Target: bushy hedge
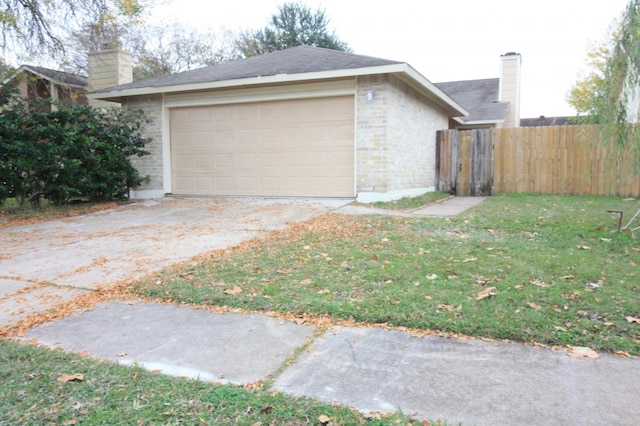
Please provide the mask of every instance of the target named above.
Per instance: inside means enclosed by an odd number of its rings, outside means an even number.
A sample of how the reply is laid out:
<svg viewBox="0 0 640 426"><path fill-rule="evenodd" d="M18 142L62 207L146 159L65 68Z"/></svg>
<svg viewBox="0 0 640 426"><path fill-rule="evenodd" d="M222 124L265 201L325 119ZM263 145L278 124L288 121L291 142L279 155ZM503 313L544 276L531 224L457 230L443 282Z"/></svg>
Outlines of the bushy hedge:
<svg viewBox="0 0 640 426"><path fill-rule="evenodd" d="M60 106L54 110L15 99L0 107L0 205L5 199L15 197L22 205L28 202L37 207L43 197L59 205L75 198L84 198L96 201L127 198L129 189L140 185L144 180L131 163L131 157L148 155L144 147L149 140L143 136L142 127L145 121L142 112L123 108L99 109L86 106Z"/></svg>

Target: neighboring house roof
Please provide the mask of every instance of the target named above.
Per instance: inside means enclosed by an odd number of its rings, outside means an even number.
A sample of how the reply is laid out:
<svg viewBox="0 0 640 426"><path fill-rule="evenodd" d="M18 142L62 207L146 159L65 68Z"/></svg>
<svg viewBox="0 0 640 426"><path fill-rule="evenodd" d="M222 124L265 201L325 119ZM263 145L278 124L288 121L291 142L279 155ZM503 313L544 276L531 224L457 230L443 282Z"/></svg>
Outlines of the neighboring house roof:
<svg viewBox="0 0 640 426"><path fill-rule="evenodd" d="M397 75L422 93L448 110L449 114L456 116L468 114L465 109L406 63L304 45L239 60L217 64L199 69L170 75L154 77L126 84L94 91L88 96L93 99L118 99L129 96L199 90L205 90L262 84L287 83L325 79L351 77L362 75L393 73Z"/></svg>
<svg viewBox="0 0 640 426"><path fill-rule="evenodd" d="M509 104L509 102L499 102L499 92L500 78L493 78L491 79L471 80L436 83L435 85L449 95L461 105L469 112L469 116L456 118L462 125L487 124L500 123L504 122Z"/></svg>
<svg viewBox="0 0 640 426"><path fill-rule="evenodd" d="M576 123L571 121L571 117L549 117L541 116L537 118L525 118L520 120L520 127L546 126L554 126L571 125Z"/></svg>
<svg viewBox="0 0 640 426"><path fill-rule="evenodd" d="M78 88L87 90L88 86L88 80L86 77L74 74L42 67L27 65L21 65L14 74L3 82L3 85L15 78L23 72L28 72L41 78L59 85Z"/></svg>

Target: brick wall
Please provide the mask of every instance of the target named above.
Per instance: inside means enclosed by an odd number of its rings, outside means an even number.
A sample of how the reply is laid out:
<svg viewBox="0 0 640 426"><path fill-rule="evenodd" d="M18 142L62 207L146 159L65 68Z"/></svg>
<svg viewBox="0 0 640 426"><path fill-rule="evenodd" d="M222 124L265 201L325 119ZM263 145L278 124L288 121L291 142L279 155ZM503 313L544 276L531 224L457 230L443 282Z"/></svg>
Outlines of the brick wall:
<svg viewBox="0 0 640 426"><path fill-rule="evenodd" d="M145 198L144 192L153 192L156 196L160 191L164 191L163 184L163 139L162 135L163 121L163 104L161 95L149 95L141 96L129 97L123 105L135 109L140 109L144 111L146 117L151 121L145 125L144 132L146 136L152 139L145 148L151 154L143 157L133 157L132 162L142 176L149 176L149 182L135 189L135 198Z"/></svg>
<svg viewBox="0 0 640 426"><path fill-rule="evenodd" d="M357 182L358 198L364 201L376 199L394 199L409 195L415 195L435 189L435 153L436 131L447 127L448 118L442 110L415 90L394 76L386 75L362 77L358 78L356 139L357 149Z"/></svg>

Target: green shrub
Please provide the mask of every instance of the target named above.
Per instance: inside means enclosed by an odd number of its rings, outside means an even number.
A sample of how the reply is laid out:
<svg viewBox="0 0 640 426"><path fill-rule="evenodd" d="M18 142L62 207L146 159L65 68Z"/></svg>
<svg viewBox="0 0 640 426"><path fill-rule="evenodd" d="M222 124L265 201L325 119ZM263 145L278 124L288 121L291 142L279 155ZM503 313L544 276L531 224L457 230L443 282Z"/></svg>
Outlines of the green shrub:
<svg viewBox="0 0 640 426"><path fill-rule="evenodd" d="M124 108L98 109L87 106L60 106L52 111L35 104L13 98L0 111L0 204L5 198L15 197L23 205L28 202L37 207L43 197L58 205L64 204L73 198L80 197L95 201L101 201L126 198L129 189L139 186L144 180L130 162L132 157L148 155L144 147L149 140L143 136L142 127L145 122L142 112Z"/></svg>

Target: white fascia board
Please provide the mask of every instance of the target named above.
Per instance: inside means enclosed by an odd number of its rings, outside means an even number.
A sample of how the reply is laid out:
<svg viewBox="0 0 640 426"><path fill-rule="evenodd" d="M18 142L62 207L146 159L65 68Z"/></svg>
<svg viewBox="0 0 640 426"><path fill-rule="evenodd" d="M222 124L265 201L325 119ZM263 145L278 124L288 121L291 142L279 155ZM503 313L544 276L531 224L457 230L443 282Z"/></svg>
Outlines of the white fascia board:
<svg viewBox="0 0 640 426"><path fill-rule="evenodd" d="M447 107L451 113L462 116L468 116L470 113L448 95L432 83L426 78L408 64L404 63L405 68L404 73L421 86L425 88L427 92L431 92L432 96L427 96L432 98L441 105Z"/></svg>
<svg viewBox="0 0 640 426"><path fill-rule="evenodd" d="M463 125L478 125L499 124L503 124L505 120L506 119L488 120L463 121L463 117L454 117L453 119L459 123Z"/></svg>
<svg viewBox="0 0 640 426"><path fill-rule="evenodd" d="M170 86L136 88L136 89L115 90L110 92L90 93L86 96L90 99L104 99L153 94L208 90L247 86L290 83L327 79L336 79L364 75L400 72L404 71L404 64L393 64L395 65L349 69L293 74L280 74L271 76L246 78L230 80L198 83Z"/></svg>
<svg viewBox="0 0 640 426"><path fill-rule="evenodd" d="M341 79L364 75L387 74L396 74L416 87L419 91L449 110L452 115L469 115L466 110L428 80L406 63L369 67L294 74L281 74L272 76L258 77L180 85L155 87L148 87L87 94L88 99L102 99L106 100L131 96L158 94L169 94L183 92L192 92L230 88L239 88L260 85L296 83L317 80Z"/></svg>

